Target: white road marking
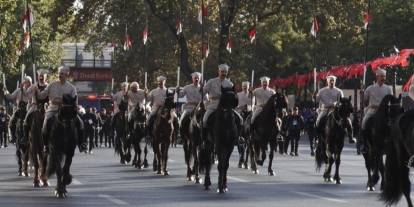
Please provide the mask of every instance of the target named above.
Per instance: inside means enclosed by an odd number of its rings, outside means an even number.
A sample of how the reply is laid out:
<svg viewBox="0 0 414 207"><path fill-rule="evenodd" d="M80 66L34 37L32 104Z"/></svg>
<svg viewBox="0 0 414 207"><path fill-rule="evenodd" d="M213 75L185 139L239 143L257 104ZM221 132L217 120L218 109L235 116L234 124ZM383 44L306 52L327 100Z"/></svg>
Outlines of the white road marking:
<svg viewBox="0 0 414 207"><path fill-rule="evenodd" d="M72 182L72 184L77 185L82 185L82 184L79 180L75 179L73 179Z"/></svg>
<svg viewBox="0 0 414 207"><path fill-rule="evenodd" d="M227 176L228 179L233 180L238 182L247 183L250 181L239 178L231 176Z"/></svg>
<svg viewBox="0 0 414 207"><path fill-rule="evenodd" d="M347 201L338 199L330 198L326 197L313 194L302 192L296 191L298 192L292 192L300 195L301 195L310 197L320 199L334 202L339 203L347 203Z"/></svg>
<svg viewBox="0 0 414 207"><path fill-rule="evenodd" d="M98 197L107 199L109 201L117 205L128 205L128 203L119 199L113 197L109 195L103 194L99 194Z"/></svg>

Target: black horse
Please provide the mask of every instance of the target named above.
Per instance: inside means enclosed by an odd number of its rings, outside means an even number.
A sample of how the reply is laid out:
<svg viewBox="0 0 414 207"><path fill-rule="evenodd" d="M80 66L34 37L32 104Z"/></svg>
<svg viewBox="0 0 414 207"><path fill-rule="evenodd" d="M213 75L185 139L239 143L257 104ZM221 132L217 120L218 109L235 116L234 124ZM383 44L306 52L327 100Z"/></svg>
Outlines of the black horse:
<svg viewBox="0 0 414 207"><path fill-rule="evenodd" d="M171 144L173 140L173 135L175 130L174 123L176 119L175 109L176 105L174 102L174 93L167 90L164 104L157 110L153 124L152 132L153 142L154 157L153 166L153 170L157 172L157 174L169 175L169 172L167 171L168 151Z"/></svg>
<svg viewBox="0 0 414 207"><path fill-rule="evenodd" d="M114 147L115 151L116 154L120 155L120 163L123 164L129 163L131 160L131 145L130 140L128 136L128 119L127 108L128 104L126 100L122 99L120 104L119 105L119 112L114 115L113 123L113 127L115 130L115 143Z"/></svg>
<svg viewBox="0 0 414 207"><path fill-rule="evenodd" d="M28 123L30 127L29 138L31 156L30 156L34 167L33 184L34 187L40 187L41 184L45 187L49 186L47 179L46 171L47 161L47 156L46 152L44 148L47 144L43 138L41 130L43 121L45 117L45 106L46 102L38 99L37 98L36 103L37 103L36 108L32 113Z"/></svg>
<svg viewBox="0 0 414 207"><path fill-rule="evenodd" d="M276 93L270 97L266 103L263 107L262 111L258 114L253 123L251 123L250 130L252 136L250 142L251 170L256 174L258 174L257 164L262 166L266 158L266 152L268 143L270 145L269 158L268 173L270 176L274 176L274 172L272 168L272 164L275 150L277 143L277 136L281 130L282 121L276 117L277 115L282 112L283 108L286 108L288 103L286 97L280 93Z"/></svg>
<svg viewBox="0 0 414 207"><path fill-rule="evenodd" d="M145 136L145 129L146 115L145 110L143 106L136 106L132 112L131 113L131 117L129 125L131 142L133 146L134 150L134 158L132 163L136 168L141 169L143 165L145 168L148 167L148 162L146 158L148 153L147 149L147 145L145 145L144 152L144 159L142 164L141 155L141 142L142 140Z"/></svg>
<svg viewBox="0 0 414 207"><path fill-rule="evenodd" d="M65 198L67 193L66 188L72 181L72 176L70 173L70 169L76 146L84 139L80 138L77 113L77 98L78 97L64 94L62 103L56 115L55 115L48 120L49 129L50 129L47 136L49 153L48 154L47 173L48 177L56 173L57 181L55 192L56 197L61 198Z"/></svg>
<svg viewBox="0 0 414 207"><path fill-rule="evenodd" d="M211 166L214 161L214 156L216 153L218 160L218 170L219 174L218 179L218 193L223 193L227 191L227 171L229 167L229 159L239 136L239 133L241 129L241 123L234 111L235 108L238 104L237 94L233 88L221 88L221 95L217 109L209 117L207 123L209 127L207 130L207 135L203 135L202 151L200 155L200 169L205 172L205 182L204 184L206 191L211 184L210 175Z"/></svg>
<svg viewBox="0 0 414 207"><path fill-rule="evenodd" d="M18 109L16 110L14 115L16 120L16 127L14 133L15 133L16 141L16 153L18 164L18 176L25 176L25 177L29 176L28 170L29 152L30 148L28 140L25 139L24 134L24 122L27 111L27 103L23 101L20 101L18 105Z"/></svg>
<svg viewBox="0 0 414 207"><path fill-rule="evenodd" d="M344 139L348 131L346 131L349 127L350 122L349 121L350 114L354 111L351 102L351 97L347 98L339 98L338 102L336 103L332 112L327 115L326 123L324 132L317 142L316 153L315 158L317 171L321 168L322 164L325 163L326 167L323 177L326 182L332 182L331 174L331 170L334 163L335 163L336 169L335 174L333 180L338 184L342 183L341 179L339 175L339 168L341 160L341 155L344 144Z"/></svg>
<svg viewBox="0 0 414 207"><path fill-rule="evenodd" d="M239 157L238 168L241 168L248 169L248 160L250 152L250 147L249 149L251 136L250 129L250 122L252 114L252 112L245 109L246 110L241 110L241 115L243 119L243 123L242 130L241 130L237 145L239 154Z"/></svg>
<svg viewBox="0 0 414 207"><path fill-rule="evenodd" d="M181 123L180 128L180 133L182 138L185 160L187 167L187 173L186 177L188 181L192 181L192 177L194 176L195 183L200 183L200 178L199 173L200 171L199 166L199 159L201 143L201 135L202 127L201 125L202 119L206 110L203 102L200 102L188 116L184 117Z"/></svg>
<svg viewBox="0 0 414 207"><path fill-rule="evenodd" d="M387 154L386 158L385 175L385 181L383 190L381 194L381 198L386 204L388 206L397 204L403 195L405 196L409 207L413 206L410 196L411 188L411 183L409 177L409 168L413 168L414 160L414 110L410 110L399 116L397 118L391 128L390 139L386 147Z"/></svg>
<svg viewBox="0 0 414 207"><path fill-rule="evenodd" d="M385 151L385 146L387 142L391 136L391 126L395 121L398 116L402 113L401 97L397 98L392 95L386 95L382 100L375 114L366 121L365 128L361 131L361 135L364 141L364 145L365 151L362 153L364 157L368 176L367 186L367 190L372 191L376 190L374 187L378 182L381 174L381 188L382 190L385 181L384 176L384 167L383 156L386 152Z"/></svg>

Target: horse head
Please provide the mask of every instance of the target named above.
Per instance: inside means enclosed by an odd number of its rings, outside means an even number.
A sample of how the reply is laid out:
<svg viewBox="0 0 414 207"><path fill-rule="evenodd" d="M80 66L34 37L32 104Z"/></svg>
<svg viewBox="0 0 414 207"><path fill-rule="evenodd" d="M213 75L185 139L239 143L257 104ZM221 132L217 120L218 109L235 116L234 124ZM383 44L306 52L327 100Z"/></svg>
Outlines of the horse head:
<svg viewBox="0 0 414 207"><path fill-rule="evenodd" d="M218 107L220 108L227 109L233 109L237 107L238 103L238 99L237 94L235 90L234 86L232 87L221 87L221 94Z"/></svg>
<svg viewBox="0 0 414 207"><path fill-rule="evenodd" d="M351 102L352 98L350 95L348 98L344 97L345 98L339 97L338 100L335 105L335 109L334 110L338 113L339 117L343 120L345 120L350 117L350 116L353 111L353 107Z"/></svg>
<svg viewBox="0 0 414 207"><path fill-rule="evenodd" d="M136 121L141 121L139 122L145 121L146 117L145 110L144 106L140 104L137 104L137 105L134 109L132 113L132 118L133 116Z"/></svg>
<svg viewBox="0 0 414 207"><path fill-rule="evenodd" d="M62 104L59 110L58 115L58 116L61 121L65 120L67 121L72 120L77 117L77 96L72 97L72 96L68 94L64 94L62 98Z"/></svg>
<svg viewBox="0 0 414 207"><path fill-rule="evenodd" d="M175 90L171 90L167 89L166 92L166 96L164 104L164 107L170 109L174 109L176 107L176 103L174 102L174 98Z"/></svg>
<svg viewBox="0 0 414 207"><path fill-rule="evenodd" d="M381 116L385 116L389 126L391 126L397 118L398 116L404 112L402 105L402 98L400 94L398 98L392 95L386 95L382 100L380 104L377 112L381 114Z"/></svg>

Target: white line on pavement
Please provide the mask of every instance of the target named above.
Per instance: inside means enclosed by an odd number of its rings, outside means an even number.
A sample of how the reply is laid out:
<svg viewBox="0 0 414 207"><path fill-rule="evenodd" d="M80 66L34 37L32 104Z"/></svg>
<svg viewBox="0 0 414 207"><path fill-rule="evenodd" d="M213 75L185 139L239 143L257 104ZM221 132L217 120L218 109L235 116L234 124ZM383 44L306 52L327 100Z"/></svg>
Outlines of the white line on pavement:
<svg viewBox="0 0 414 207"><path fill-rule="evenodd" d="M72 182L74 185L82 185L82 184L79 180L75 179L73 179Z"/></svg>
<svg viewBox="0 0 414 207"><path fill-rule="evenodd" d="M117 205L128 205L128 203L126 203L126 202L119 199L113 197L109 195L103 194L99 194L98 197L103 198L104 198Z"/></svg>
<svg viewBox="0 0 414 207"><path fill-rule="evenodd" d="M303 192L299 192L300 191L296 192L292 192L300 195L301 195L310 197L320 199L334 202L339 203L347 203L347 201L338 199L330 198L326 197L313 194Z"/></svg>
<svg viewBox="0 0 414 207"><path fill-rule="evenodd" d="M227 176L228 179L233 180L238 182L247 183L250 181L239 178L231 176Z"/></svg>

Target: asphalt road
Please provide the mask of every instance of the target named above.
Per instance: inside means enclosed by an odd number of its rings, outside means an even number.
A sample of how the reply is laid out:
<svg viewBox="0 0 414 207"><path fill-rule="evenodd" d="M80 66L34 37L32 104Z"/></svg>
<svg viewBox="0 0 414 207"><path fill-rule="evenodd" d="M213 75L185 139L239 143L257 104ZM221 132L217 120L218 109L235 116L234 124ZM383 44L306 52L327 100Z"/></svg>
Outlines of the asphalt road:
<svg viewBox="0 0 414 207"><path fill-rule="evenodd" d="M13 146L0 149L0 207L17 207L28 206L32 207L65 206L96 206L100 207L109 206L214 206L243 206L314 207L385 206L378 199L379 192L369 192L365 191L366 173L362 157L356 155L356 150L350 145L346 147L342 158L341 173L343 184L339 185L323 183L322 172L315 172L314 161L310 156L307 143L303 143L300 147L300 157L276 154L274 168L276 175L272 177L267 175L267 168L261 166L259 175L252 174L250 170L238 169L237 164L238 156L236 148L231 159L231 166L228 173L229 191L225 194L216 194L217 180L217 173L216 166L213 167L212 175L213 181L212 190L204 191L203 186L185 180L185 167L182 146L170 150L169 170L170 176L163 176L155 175L151 169L138 170L128 165L120 165L119 158L114 155L113 149L103 148L96 149L92 155L76 153L72 166L73 182L67 189L69 193L66 199L55 198L53 194L55 182L54 176L51 180L52 187L33 189L31 178L17 176L17 167ZM406 206L405 199L396 206Z"/></svg>

